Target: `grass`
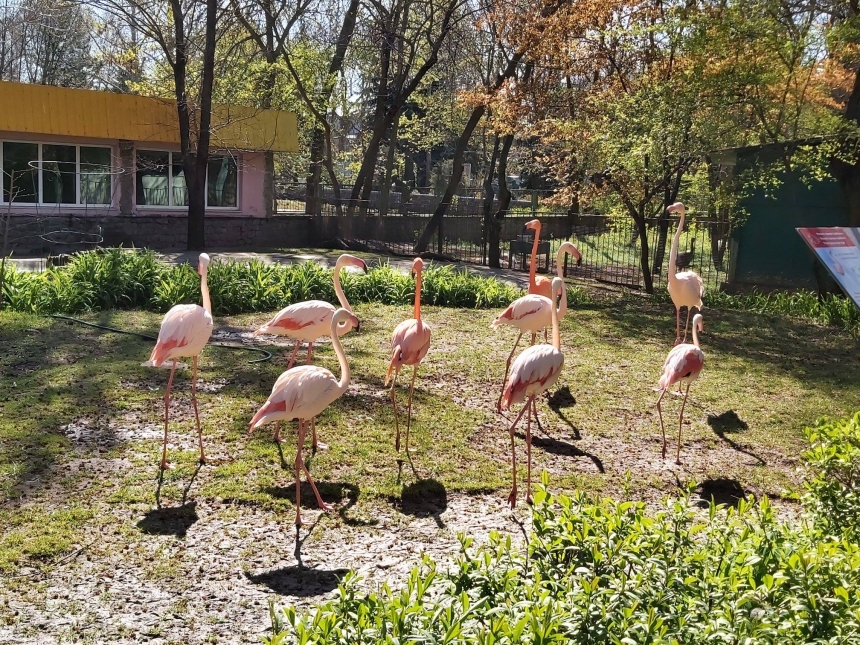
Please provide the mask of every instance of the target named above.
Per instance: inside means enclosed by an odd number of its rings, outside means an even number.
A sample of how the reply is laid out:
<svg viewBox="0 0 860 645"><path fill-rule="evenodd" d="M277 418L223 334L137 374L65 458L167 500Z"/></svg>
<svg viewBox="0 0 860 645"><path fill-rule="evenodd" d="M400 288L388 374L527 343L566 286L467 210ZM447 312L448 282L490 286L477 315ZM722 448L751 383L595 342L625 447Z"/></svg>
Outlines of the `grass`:
<svg viewBox="0 0 860 645"><path fill-rule="evenodd" d="M609 299L571 311L561 329L567 361L550 409L545 400L540 403L541 427L535 430L535 471L548 470L551 490L578 489L608 495L625 493L653 501L693 480L718 493L727 486L777 497L796 482L797 455L804 449L803 429L822 415L848 415L860 397L860 342L834 329L778 316L708 309L702 344L707 360L703 376L692 386L683 433L682 468L660 459L660 434L652 392L673 337L674 317L671 306ZM29 314L1 313L0 322L0 454L0 525L11 537L0 540L0 566L8 571L23 564L46 568L73 549L80 532L100 521L100 508L144 510L154 505L166 371L140 367L151 349L147 341ZM393 450L393 416L383 384L391 330L409 314L407 306L357 305L362 331L344 337L354 379L347 394L318 417L319 438L332 447L306 460L326 500L341 504L332 523L371 524L377 507L440 489L445 495L490 492L506 497L510 477L507 421L493 411L506 356L515 336L511 330L492 331L488 325L497 311L425 307L425 317L434 330L431 349L417 377L412 438L414 471ZM248 421L265 399L286 362L279 348L273 361L249 365L250 354L211 347L201 356L201 405L206 447L220 462L197 470L187 369L177 375L170 458L178 468L165 474L160 490L162 503L177 504L196 499L222 500L238 509L263 507L290 522L294 511L292 482L293 428L280 450L271 442L271 426L247 436ZM139 310L86 315L86 320L143 332L156 333L160 316ZM216 331L249 331L268 317L269 313L216 318ZM672 450L680 401L673 397L664 407ZM329 343L314 350L319 364L338 371ZM37 535L46 523L52 527L31 553L16 536ZM131 543L143 540L137 528L123 525ZM409 371L401 376L400 405L404 404ZM79 500L80 510L62 514L70 498ZM522 437L517 440L518 455L524 457Z"/></svg>

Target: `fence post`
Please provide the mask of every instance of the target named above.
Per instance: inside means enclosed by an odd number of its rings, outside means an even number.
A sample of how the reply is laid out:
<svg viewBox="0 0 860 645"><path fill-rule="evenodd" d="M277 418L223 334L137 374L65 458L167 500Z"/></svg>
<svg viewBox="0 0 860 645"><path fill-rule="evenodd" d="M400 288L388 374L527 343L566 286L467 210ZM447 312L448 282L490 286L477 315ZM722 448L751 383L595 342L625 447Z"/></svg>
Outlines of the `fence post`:
<svg viewBox="0 0 860 645"><path fill-rule="evenodd" d="M531 192L531 200L532 218L536 217L538 206L538 195L537 191L533 189Z"/></svg>

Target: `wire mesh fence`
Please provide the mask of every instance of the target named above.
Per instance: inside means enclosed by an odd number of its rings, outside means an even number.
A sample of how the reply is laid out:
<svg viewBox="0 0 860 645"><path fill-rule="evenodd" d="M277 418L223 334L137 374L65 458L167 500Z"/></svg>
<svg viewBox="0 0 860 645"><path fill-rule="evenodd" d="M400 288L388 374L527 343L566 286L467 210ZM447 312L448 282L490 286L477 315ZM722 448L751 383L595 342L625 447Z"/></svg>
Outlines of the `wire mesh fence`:
<svg viewBox="0 0 860 645"><path fill-rule="evenodd" d="M633 288L644 287L640 234L632 218L590 214L571 214L552 205L549 192L519 190L513 192L511 202L502 221L499 239L501 268L528 270L532 238L524 226L530 219L539 218L542 225L537 265L540 272L556 272L556 253L562 241L571 240L582 254L582 263L578 266L566 257L563 269L565 276L586 278ZM392 190L385 208L380 208L383 196L374 190L368 200L353 202L352 215L348 218L338 215L334 190L325 186L317 197L315 220L319 237L326 242L346 237L372 251L409 256L442 197L426 193L401 194ZM440 259L483 265L489 264L488 236L485 224L485 203L482 191L471 191L466 195L456 196L427 248ZM690 213L679 241L677 271L693 270L700 274L708 290L718 289L727 278L729 230L727 222L708 218L701 214ZM666 285L671 244L678 222L677 217L665 215L646 220L647 258L655 289ZM282 186L278 196L279 216L307 215L307 203L303 185ZM347 213L352 187L341 187L341 213ZM492 213L497 206L495 202L491 205Z"/></svg>

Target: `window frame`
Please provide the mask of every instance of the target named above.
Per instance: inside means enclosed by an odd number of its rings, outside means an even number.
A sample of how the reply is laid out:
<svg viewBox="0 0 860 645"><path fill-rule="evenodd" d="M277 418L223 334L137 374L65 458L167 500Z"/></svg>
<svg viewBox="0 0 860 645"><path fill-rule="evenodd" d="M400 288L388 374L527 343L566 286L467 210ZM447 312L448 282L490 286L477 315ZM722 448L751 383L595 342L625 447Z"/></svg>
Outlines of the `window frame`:
<svg viewBox="0 0 860 645"><path fill-rule="evenodd" d="M134 170L135 174L135 206L143 210L158 210L181 211L189 209L187 205L174 206L173 170L174 163L180 163L174 160L174 155L180 155L178 151L152 148L135 148ZM139 152L168 155L167 171L168 185L167 183L168 205L142 204L137 203L137 184L138 156ZM239 211L241 207L241 186L240 171L241 165L239 155L215 153L209 156L210 162L213 157L229 156L233 158L236 168L237 179L236 186L236 206L209 206L209 200L208 167L207 167L205 191L205 209L214 211L233 212Z"/></svg>
<svg viewBox="0 0 860 645"><path fill-rule="evenodd" d="M114 146L110 145L90 144L63 142L53 140L47 141L39 141L2 138L0 142L0 172L2 172L4 160L3 156L4 144L9 143L37 145L38 183L38 194L36 202L12 202L12 206L20 206L82 209L103 207L114 208L114 178L115 160ZM45 172L43 146L47 145L75 147L75 203L44 202L44 188L43 173ZM108 173L110 184L110 200L106 203L81 203L81 147L108 149L111 161ZM0 205L8 206L10 202L6 201L5 192L0 185Z"/></svg>

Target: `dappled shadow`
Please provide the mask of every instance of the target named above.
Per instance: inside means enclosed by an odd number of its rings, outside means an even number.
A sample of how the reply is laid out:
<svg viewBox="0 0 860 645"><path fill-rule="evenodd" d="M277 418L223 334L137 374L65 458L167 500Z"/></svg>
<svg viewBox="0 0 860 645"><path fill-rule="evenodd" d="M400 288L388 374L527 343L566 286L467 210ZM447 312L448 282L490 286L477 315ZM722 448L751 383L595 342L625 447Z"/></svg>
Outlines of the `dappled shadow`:
<svg viewBox="0 0 860 645"><path fill-rule="evenodd" d="M762 465L766 465L766 461L750 450L740 445L727 435L737 433L748 429L748 424L738 416L734 410L729 410L718 415L707 414L707 422L717 436L735 450L756 459Z"/></svg>
<svg viewBox="0 0 860 645"><path fill-rule="evenodd" d="M695 493L700 498L695 502L699 507L707 508L713 499L714 504L721 504L734 507L737 507L740 501L746 497L748 493L737 480L722 478L704 480L696 489Z"/></svg>
<svg viewBox="0 0 860 645"><path fill-rule="evenodd" d="M835 327L823 327L801 320L782 316L723 309L706 308L702 312L705 318L705 330L699 339L706 357L705 370L708 371L709 353L736 356L746 360L766 364L769 369L777 370L805 383L841 386L857 382L860 378L860 338L852 338L847 332ZM642 339L644 329L659 330L667 354L672 349L675 329L675 312L672 303L655 303L644 299L635 301L625 300L604 304L597 309L613 322L613 334L605 340L610 342L629 343Z"/></svg>
<svg viewBox="0 0 860 645"><path fill-rule="evenodd" d="M447 510L448 501L446 488L442 483L434 479L420 479L403 487L400 498L394 500L396 507L404 514L419 517L432 516L439 527L443 529L444 525L441 519L441 514Z"/></svg>
<svg viewBox="0 0 860 645"><path fill-rule="evenodd" d="M329 570L308 568L296 565L255 574L246 572L245 576L252 584L265 586L274 592L280 595L306 598L320 596L334 590L348 571L348 569L339 569Z"/></svg>
<svg viewBox="0 0 860 645"><path fill-rule="evenodd" d="M137 523L137 527L146 534L159 535L174 535L178 537L184 537L190 527L199 519L196 510L196 501L176 507L157 508L150 511Z"/></svg>

